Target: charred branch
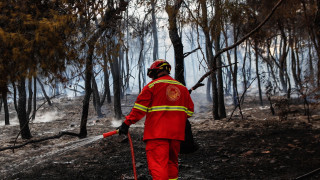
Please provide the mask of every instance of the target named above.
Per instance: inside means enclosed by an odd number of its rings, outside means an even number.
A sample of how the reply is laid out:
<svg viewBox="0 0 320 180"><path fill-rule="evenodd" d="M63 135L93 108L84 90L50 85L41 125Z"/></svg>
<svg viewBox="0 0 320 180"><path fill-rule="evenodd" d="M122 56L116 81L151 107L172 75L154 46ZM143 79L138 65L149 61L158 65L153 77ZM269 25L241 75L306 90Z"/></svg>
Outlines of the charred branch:
<svg viewBox="0 0 320 180"><path fill-rule="evenodd" d="M0 148L0 151L10 150L9 149L13 150L13 154L14 153L14 149L20 148L25 146L29 144L42 142L48 140L61 138L62 136L67 135L79 137L79 134L78 134L71 132L59 132L59 134L51 136L38 139L35 140L31 140L19 145L15 145L2 148Z"/></svg>

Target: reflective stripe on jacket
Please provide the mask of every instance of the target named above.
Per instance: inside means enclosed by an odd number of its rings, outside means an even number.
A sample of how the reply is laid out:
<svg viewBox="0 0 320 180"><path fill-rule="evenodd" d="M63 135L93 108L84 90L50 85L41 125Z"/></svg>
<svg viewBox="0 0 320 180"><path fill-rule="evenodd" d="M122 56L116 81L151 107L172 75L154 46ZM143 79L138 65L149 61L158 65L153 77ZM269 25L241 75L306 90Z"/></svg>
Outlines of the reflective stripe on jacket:
<svg viewBox="0 0 320 180"><path fill-rule="evenodd" d="M133 108L129 115L126 118L125 123L128 125L134 124L146 115L144 134L144 140L153 139L167 139L184 140L185 132L185 127L186 119L192 116L194 111L194 105L191 98L187 88L185 86L168 75L167 75L152 81L146 85L138 96Z"/></svg>

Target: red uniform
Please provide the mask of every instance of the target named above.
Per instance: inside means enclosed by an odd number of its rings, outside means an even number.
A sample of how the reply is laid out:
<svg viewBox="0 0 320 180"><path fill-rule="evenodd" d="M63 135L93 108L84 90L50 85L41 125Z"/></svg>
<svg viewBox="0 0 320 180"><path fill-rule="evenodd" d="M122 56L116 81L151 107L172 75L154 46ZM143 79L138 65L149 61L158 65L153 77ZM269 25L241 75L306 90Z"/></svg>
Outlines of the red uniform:
<svg viewBox="0 0 320 180"><path fill-rule="evenodd" d="M185 136L185 125L187 117L191 117L194 111L194 105L187 88L177 81L168 75L165 75L148 83L143 89L139 95L130 114L126 118L125 123L130 126L138 121L146 115L144 134L143 140L146 141L146 147L149 169L154 179L159 179L178 178L178 155L180 148L180 141L183 141ZM167 171L169 173L162 175L163 171ZM169 153L164 149L169 149Z"/></svg>

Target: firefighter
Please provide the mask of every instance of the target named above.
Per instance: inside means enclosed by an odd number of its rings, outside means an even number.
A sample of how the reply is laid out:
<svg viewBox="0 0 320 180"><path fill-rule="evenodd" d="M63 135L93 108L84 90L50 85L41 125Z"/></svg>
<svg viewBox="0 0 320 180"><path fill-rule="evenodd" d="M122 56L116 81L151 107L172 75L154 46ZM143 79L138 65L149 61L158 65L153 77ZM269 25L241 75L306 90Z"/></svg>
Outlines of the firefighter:
<svg viewBox="0 0 320 180"><path fill-rule="evenodd" d="M127 134L130 125L135 123L141 119L146 115L143 140L146 145L146 153L149 172L154 180L159 180L178 179L178 156L180 149L180 142L184 141L185 133L186 119L192 116L194 109L194 105L187 88L182 84L174 79L170 75L171 65L166 61L162 59L158 59L152 64L147 73L150 78L152 78L152 81L146 85L138 96L132 109L129 115L125 117L125 120L118 129L120 134Z"/></svg>

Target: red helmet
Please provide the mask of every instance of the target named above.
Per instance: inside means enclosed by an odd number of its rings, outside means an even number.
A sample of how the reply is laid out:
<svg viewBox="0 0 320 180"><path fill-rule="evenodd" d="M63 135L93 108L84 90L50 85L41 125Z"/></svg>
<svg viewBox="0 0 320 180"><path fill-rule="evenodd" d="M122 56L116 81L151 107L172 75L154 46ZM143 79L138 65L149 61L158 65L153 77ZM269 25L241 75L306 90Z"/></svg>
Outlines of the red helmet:
<svg viewBox="0 0 320 180"><path fill-rule="evenodd" d="M154 61L152 65L148 69L147 75L151 78L155 77L160 71L164 70L168 71L169 74L171 70L171 65L165 60L161 59L157 59L159 60Z"/></svg>

